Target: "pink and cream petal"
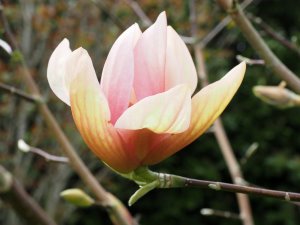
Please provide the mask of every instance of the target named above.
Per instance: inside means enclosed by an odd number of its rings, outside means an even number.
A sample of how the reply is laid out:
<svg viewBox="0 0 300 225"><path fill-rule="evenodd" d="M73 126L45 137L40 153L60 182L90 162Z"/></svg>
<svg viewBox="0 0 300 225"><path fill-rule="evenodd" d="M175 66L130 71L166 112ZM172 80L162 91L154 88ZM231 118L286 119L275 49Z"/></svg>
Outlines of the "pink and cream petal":
<svg viewBox="0 0 300 225"><path fill-rule="evenodd" d="M165 91L180 84L188 84L191 90L193 94L195 90L197 85L197 73L191 56L185 44L181 38L172 27L168 26L167 31L167 47L166 56L165 79Z"/></svg>
<svg viewBox="0 0 300 225"><path fill-rule="evenodd" d="M49 61L47 69L47 77L50 87L57 97L67 104L70 105L70 103L69 94L65 84L65 63L68 58L72 52L69 46L69 41L65 38L56 48L52 54Z"/></svg>
<svg viewBox="0 0 300 225"><path fill-rule="evenodd" d="M145 165L155 164L172 155L192 142L207 130L211 125L223 111L229 103L241 84L245 73L246 65L244 61L229 71L222 79L205 87L192 98L192 108L191 125L185 132L167 137L154 147L153 145L153 149L144 161Z"/></svg>
<svg viewBox="0 0 300 225"><path fill-rule="evenodd" d="M112 47L106 60L103 70L101 80L101 87L109 103L111 114L111 123L114 124L117 119L128 107L133 87L134 71L134 49L135 45L141 34L140 28L136 23L129 28L121 34Z"/></svg>
<svg viewBox="0 0 300 225"><path fill-rule="evenodd" d="M188 128L190 124L191 108L191 93L189 87L186 85L179 85L167 91L162 93L147 97L138 102L126 110L117 121L115 125L116 128L131 130L137 130L146 128L156 133L179 133L184 131Z"/></svg>
<svg viewBox="0 0 300 225"><path fill-rule="evenodd" d="M69 79L66 81L68 84L68 88L70 92L70 98L72 114L76 125L84 140L94 153L107 164L113 168L121 172L127 172L132 170L136 166L129 161L123 149L119 135L113 126L108 122L110 119L110 113L108 104L106 98L102 92L92 64L91 59L85 50L79 48L78 50L74 51L66 63L67 73Z"/></svg>
<svg viewBox="0 0 300 225"><path fill-rule="evenodd" d="M164 76L165 66L166 51L167 31L167 21L165 12L162 12L158 17L155 23L146 30L141 36L136 45L135 50L135 71L134 86L135 94L138 101L148 96L160 93L165 91L165 80Z"/></svg>

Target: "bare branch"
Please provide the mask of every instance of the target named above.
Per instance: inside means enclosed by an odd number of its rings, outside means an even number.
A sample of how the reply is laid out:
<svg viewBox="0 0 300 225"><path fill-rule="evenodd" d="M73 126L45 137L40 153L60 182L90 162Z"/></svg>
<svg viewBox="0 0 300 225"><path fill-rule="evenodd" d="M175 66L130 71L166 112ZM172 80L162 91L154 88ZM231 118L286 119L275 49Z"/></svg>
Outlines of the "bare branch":
<svg viewBox="0 0 300 225"><path fill-rule="evenodd" d="M247 14L251 21L258 25L260 28L264 30L266 34L267 34L275 40L277 41L284 46L289 49L296 53L297 53L298 56L300 56L300 48L288 40L277 32L270 26L260 18L259 17L255 17L248 14Z"/></svg>
<svg viewBox="0 0 300 225"><path fill-rule="evenodd" d="M0 83L0 90L4 91L11 94L15 95L25 100L30 102L35 103L42 101L41 99L33 95L28 94L12 86L7 85L2 83Z"/></svg>
<svg viewBox="0 0 300 225"><path fill-rule="evenodd" d="M216 25L206 36L198 41L199 44L201 48L203 48L218 34L229 24L232 20L230 16L226 16L223 20ZM253 0L245 0L241 5L241 6L243 9L245 8L252 3Z"/></svg>
<svg viewBox="0 0 300 225"><path fill-rule="evenodd" d="M151 25L152 23L151 19L146 15L140 6L136 1L132 0L122 0L129 6L130 6L135 13L141 20L144 26L147 27Z"/></svg>
<svg viewBox="0 0 300 225"><path fill-rule="evenodd" d="M27 193L22 185L13 178L11 174L0 165L0 194L0 198L11 205L14 209L28 224L51 225L57 225L52 218L49 217L46 213L31 196ZM1 189L5 184L7 186L6 190Z"/></svg>
<svg viewBox="0 0 300 225"><path fill-rule="evenodd" d="M246 64L251 66L254 65L265 65L265 64L264 60L258 59L252 59L245 57L241 55L237 55L236 58L239 62L243 62L242 61L246 62Z"/></svg>
<svg viewBox="0 0 300 225"><path fill-rule="evenodd" d="M229 13L231 17L239 28L252 47L257 53L265 62L268 67L279 77L287 82L287 83L295 92L300 93L300 79L289 69L281 61L270 49L253 26L244 13L240 6L236 3L233 8L229 9L224 9Z"/></svg>
<svg viewBox="0 0 300 225"><path fill-rule="evenodd" d="M244 179L239 165L225 131L221 120L220 118L215 121L213 132L215 136L228 168L232 179L234 183L239 183L245 180ZM202 48L199 44L194 45L194 50L196 59L199 78L201 82L202 87L207 86L209 83L207 74L206 70L206 66L203 55ZM252 212L249 199L246 195L241 194L237 194L237 198L241 215L243 215L242 221L244 225L252 225L254 224L252 216ZM197 34L196 14L196 10L195 0L190 0L190 12L191 28L192 36L196 36Z"/></svg>
<svg viewBox="0 0 300 225"><path fill-rule="evenodd" d="M52 155L48 153L41 149L34 147L31 146L24 142L25 141L20 139L18 142L18 147L21 151L26 152L31 152L38 155L42 157L47 161L52 162L65 163L69 163L69 159L65 157Z"/></svg>
<svg viewBox="0 0 300 225"><path fill-rule="evenodd" d="M235 219L240 220L242 219L241 216L235 213L227 211L217 210L208 208L204 208L200 210L200 213L204 216L213 216L222 217L228 219Z"/></svg>

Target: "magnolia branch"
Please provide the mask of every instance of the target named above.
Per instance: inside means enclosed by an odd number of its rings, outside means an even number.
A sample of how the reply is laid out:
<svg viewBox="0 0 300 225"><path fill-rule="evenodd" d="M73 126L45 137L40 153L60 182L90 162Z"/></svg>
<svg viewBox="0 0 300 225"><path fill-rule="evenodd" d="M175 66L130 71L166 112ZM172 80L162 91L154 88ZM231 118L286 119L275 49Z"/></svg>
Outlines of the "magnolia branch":
<svg viewBox="0 0 300 225"><path fill-rule="evenodd" d="M229 141L222 123L220 118L215 121L214 127L214 135L217 141L228 168L233 181L234 183L240 182L244 180L240 167L236 158L233 152L233 150ZM207 74L206 70L206 66L202 50L202 46L199 44L195 45L194 44L195 59L196 57L198 75L201 82L202 87L207 86L209 83ZM242 221L244 225L254 225L252 214L249 198L245 195L237 194L237 199L240 211L240 213L243 217ZM193 36L197 36L197 30L195 5L195 1L190 1L190 7L191 15L190 13L191 27L191 31Z"/></svg>
<svg viewBox="0 0 300 225"><path fill-rule="evenodd" d="M136 182L140 187L134 194L129 201L131 205L132 204L152 190L156 188L161 188L165 189L170 188L185 188L194 187L199 188L210 189L216 191L223 191L251 195L255 195L274 198L283 200L291 202L300 202L300 193L291 192L285 191L281 191L263 188L222 182L196 179L179 176L171 174L160 173L154 172L148 169L148 167L141 167L128 175L122 175ZM242 218L246 216L243 213ZM250 223L249 221L246 223Z"/></svg>
<svg viewBox="0 0 300 225"><path fill-rule="evenodd" d="M265 33L284 46L289 49L293 51L299 55L300 57L300 49L294 44L281 35L277 32L270 26L260 18L249 15L248 14L249 19L260 27Z"/></svg>
<svg viewBox="0 0 300 225"><path fill-rule="evenodd" d="M217 210L208 208L204 208L200 210L200 213L204 216L213 216L222 217L228 219L235 219L240 220L242 219L241 216L235 213L227 211Z"/></svg>
<svg viewBox="0 0 300 225"><path fill-rule="evenodd" d="M271 50L267 45L246 16L243 10L236 1L233 4L232 0L218 0L219 4L228 12L235 23L239 28L248 42L257 53L265 62L268 67L279 77L287 82L287 83L295 92L300 93L300 79L284 64L281 61Z"/></svg>
<svg viewBox="0 0 300 225"><path fill-rule="evenodd" d="M17 181L13 177L11 173L6 170L0 164L0 198L5 202L9 203L19 215L21 215L28 224L51 225L57 225L38 204L26 191L22 185Z"/></svg>
<svg viewBox="0 0 300 225"><path fill-rule="evenodd" d="M12 86L7 85L2 83L0 83L0 88L1 90L6 92L17 96L25 100L30 102L35 103L41 100L35 96L28 94Z"/></svg>
<svg viewBox="0 0 300 225"><path fill-rule="evenodd" d="M204 180L200 180L187 178L182 178L185 179L185 187L196 187L210 189L217 191L222 191L238 193L248 194L275 198L287 201L291 201L300 202L300 193L273 190L269 189L254 187L240 185L221 182L217 182Z"/></svg>
<svg viewBox="0 0 300 225"><path fill-rule="evenodd" d="M230 16L227 16L219 22L204 38L200 39L198 44L199 44L201 48L203 48L212 40L216 37L216 35L220 33L232 20ZM242 4L241 2L241 6L243 9L245 8L252 3L253 0L245 0Z"/></svg>
<svg viewBox="0 0 300 225"><path fill-rule="evenodd" d="M18 143L18 147L21 151L26 152L31 152L42 157L47 161L53 162L64 163L69 163L69 159L66 157L52 155L48 153L41 149L31 146L24 142L24 140L19 140Z"/></svg>

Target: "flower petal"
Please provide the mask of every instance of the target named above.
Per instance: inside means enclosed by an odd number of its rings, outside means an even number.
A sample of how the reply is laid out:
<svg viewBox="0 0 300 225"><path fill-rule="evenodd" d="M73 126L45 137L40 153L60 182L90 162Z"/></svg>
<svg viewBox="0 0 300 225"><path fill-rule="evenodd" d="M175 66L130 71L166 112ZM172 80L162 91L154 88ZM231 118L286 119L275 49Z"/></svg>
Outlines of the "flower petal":
<svg viewBox="0 0 300 225"><path fill-rule="evenodd" d="M129 172L137 166L130 161L124 151L119 135L113 126L108 122L110 119L110 113L108 104L106 98L102 92L93 67L91 59L87 52L84 49L80 48L75 50L66 62L66 71L68 79L66 82L70 91L70 98L72 114L76 125L84 140L89 147L98 157L115 170L122 172Z"/></svg>
<svg viewBox="0 0 300 225"><path fill-rule="evenodd" d="M114 124L118 117L128 108L129 102L131 95L133 86L134 70L134 56L133 51L136 43L141 34L138 24L134 24L124 32L120 36L116 41L112 47L110 51L104 66L101 79L101 86L103 91L105 95L108 100L112 117L110 121Z"/></svg>
<svg viewBox="0 0 300 225"><path fill-rule="evenodd" d="M165 79L164 75L165 67L166 45L167 31L167 23L165 11L158 16L158 17L155 23L146 30L141 36L135 47L135 69L134 88L137 100L143 99L145 97L153 95L165 91Z"/></svg>
<svg viewBox="0 0 300 225"><path fill-rule="evenodd" d="M166 92L147 97L138 102L126 110L117 121L115 125L116 129L117 128L132 130L136 130L146 128L156 133L179 133L184 131L188 128L190 123L191 107L191 93L189 87L186 85L179 85Z"/></svg>
<svg viewBox="0 0 300 225"><path fill-rule="evenodd" d="M65 64L66 60L70 55L72 51L71 50L69 46L69 41L65 38L56 48L52 54L49 61L47 71L47 77L50 87L57 97L59 98L67 104L70 105L70 103L69 94L65 84Z"/></svg>
<svg viewBox="0 0 300 225"><path fill-rule="evenodd" d="M172 27L168 26L167 31L167 47L166 56L165 79L165 91L177 85L182 84L188 84L193 94L195 90L197 85L197 73L191 56L187 47L183 41L180 37Z"/></svg>
<svg viewBox="0 0 300 225"><path fill-rule="evenodd" d="M184 132L179 134L171 135L167 137L155 146L153 148L145 159L143 163L147 165L155 164L161 161L175 153L192 142L208 129L218 116L220 115L231 100L239 87L243 79L246 67L246 63L242 62L227 73L222 79L207 86L195 95L192 100L192 107L191 126Z"/></svg>

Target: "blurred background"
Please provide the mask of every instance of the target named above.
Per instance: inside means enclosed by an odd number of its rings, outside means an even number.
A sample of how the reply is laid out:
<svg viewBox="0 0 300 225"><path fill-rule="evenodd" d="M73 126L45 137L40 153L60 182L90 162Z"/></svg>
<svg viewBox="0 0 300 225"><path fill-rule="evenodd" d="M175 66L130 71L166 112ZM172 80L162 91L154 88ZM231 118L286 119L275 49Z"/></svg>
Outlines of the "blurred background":
<svg viewBox="0 0 300 225"><path fill-rule="evenodd" d="M81 46L87 49L92 58L96 70L99 76L107 55L112 45L121 32L137 21L143 31L149 25L136 14L130 5L132 1L112 0L32 0L2 1L1 11L5 16L20 48L20 52L15 51L10 55L0 47L0 82L27 91L18 67L21 56L25 59L31 74L38 85L51 110L81 157L104 187L122 200L125 204L137 187L134 183L115 174L92 154L82 140L73 122L70 109L53 94L49 87L46 77L47 62L53 50L64 37L68 38L73 49ZM252 88L256 85L277 85L282 81L263 65L248 66L245 79L236 96L221 116L228 136L247 182L267 188L300 192L300 108L279 109L263 102L253 95ZM82 182L67 164L48 162L43 158L34 154L21 152L17 146L18 139L23 139L30 144L52 154L63 156L60 147L37 110L36 105L0 90L0 164L13 174L26 189L58 224L71 225L90 225L111 224L106 212L99 207L78 208L62 200L58 194L65 189L78 187L89 192ZM204 208L228 211L235 213L239 212L235 194L198 189L154 190L129 209L142 225L165 224L194 224L205 225L219 224L228 225L243 224L237 219L203 215L199 212ZM196 178L232 182L227 168L215 138L211 132L207 132L192 144L168 159L151 169L158 171ZM161 11L166 10L169 24L189 42L202 41L227 15L215 1L203 0L196 1L196 12L197 30L196 37L191 39L190 0L141 0L137 3L152 22ZM256 53L246 41L234 23L230 22L204 47L203 52L210 81L215 81L221 77L238 62L235 55L241 55L254 59L260 59ZM299 1L294 0L285 1L275 0L253 0L245 10L253 17L258 17L276 32L295 45L299 47L300 27ZM287 202L261 197L250 197L255 224L274 225L278 224L297 225L300 220L300 207ZM289 49L273 38L262 26L255 26L270 47L286 65L296 73L300 74L299 53ZM23 224L22 218L15 214L12 208L0 199L0 225L16 225ZM11 44L6 35L2 20L0 28L0 38ZM257 150L245 160L246 152L255 145ZM191 53L194 54L192 45L188 43Z"/></svg>

